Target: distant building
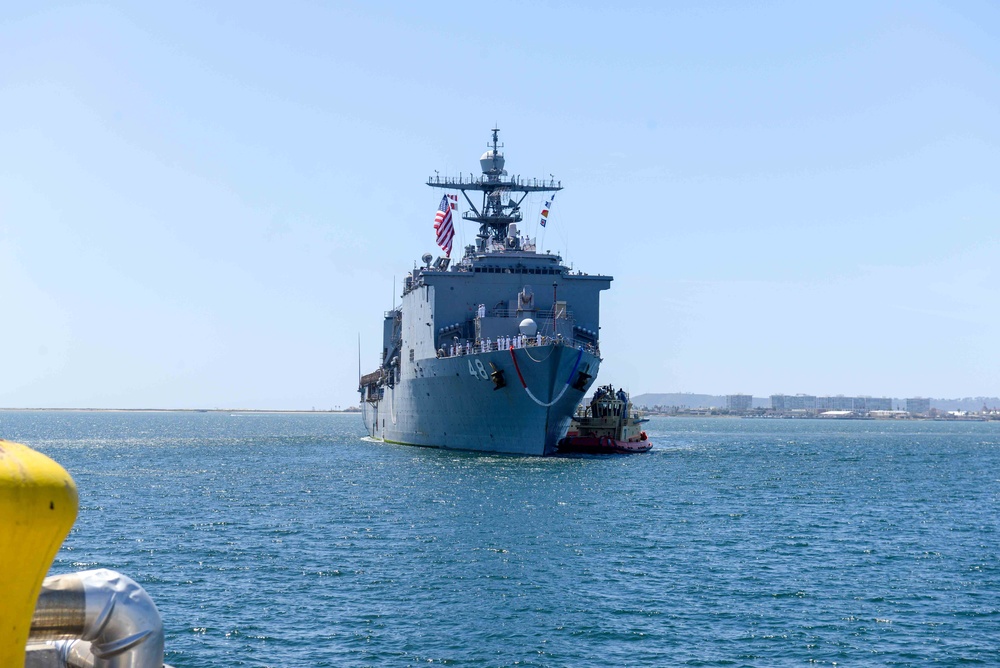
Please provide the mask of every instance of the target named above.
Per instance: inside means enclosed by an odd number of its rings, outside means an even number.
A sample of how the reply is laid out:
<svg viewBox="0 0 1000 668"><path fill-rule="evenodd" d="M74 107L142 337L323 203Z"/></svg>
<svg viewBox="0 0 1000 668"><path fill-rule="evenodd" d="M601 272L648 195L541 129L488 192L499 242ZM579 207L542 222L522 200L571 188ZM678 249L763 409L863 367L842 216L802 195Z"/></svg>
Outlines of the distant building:
<svg viewBox="0 0 1000 668"><path fill-rule="evenodd" d="M911 414L922 415L927 415L930 411L930 399L917 397L918 398L906 398L906 411Z"/></svg>
<svg viewBox="0 0 1000 668"><path fill-rule="evenodd" d="M878 419L893 419L904 418L909 414L905 411L897 410L874 410L869 412L869 416Z"/></svg>
<svg viewBox="0 0 1000 668"><path fill-rule="evenodd" d="M818 411L855 411L855 397L846 397L841 395L830 397L817 397L816 402L816 407Z"/></svg>
<svg viewBox="0 0 1000 668"><path fill-rule="evenodd" d="M840 395L834 396L825 396L803 395L771 395L771 406L774 411L789 411L826 412L830 411L841 412L847 411L862 414L875 410L883 411L892 409L892 399L888 397L852 397Z"/></svg>
<svg viewBox="0 0 1000 668"><path fill-rule="evenodd" d="M726 406L727 410L735 412L746 412L752 410L752 395L742 394L726 395Z"/></svg>
<svg viewBox="0 0 1000 668"><path fill-rule="evenodd" d="M801 395L771 395L771 401L772 409L776 411L788 411L797 410L816 411L816 397L813 395Z"/></svg>
<svg viewBox="0 0 1000 668"><path fill-rule="evenodd" d="M892 399L887 397L854 397L855 405L854 412L862 413L874 411L892 411Z"/></svg>

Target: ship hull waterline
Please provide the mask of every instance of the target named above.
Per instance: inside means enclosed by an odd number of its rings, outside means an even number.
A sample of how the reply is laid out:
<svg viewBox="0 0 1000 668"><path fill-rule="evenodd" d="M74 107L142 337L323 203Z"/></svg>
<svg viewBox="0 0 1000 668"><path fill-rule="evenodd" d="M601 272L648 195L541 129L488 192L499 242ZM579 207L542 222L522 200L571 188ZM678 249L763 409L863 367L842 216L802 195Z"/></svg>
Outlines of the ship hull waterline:
<svg viewBox="0 0 1000 668"><path fill-rule="evenodd" d="M381 397L361 402L363 417L369 437L389 443L447 449L540 456L556 454L557 444L566 434L576 407L597 375L600 359L594 352L566 345L552 344L415 361L406 373L407 377L381 389ZM502 372L505 385L496 389L492 374L495 369Z"/></svg>

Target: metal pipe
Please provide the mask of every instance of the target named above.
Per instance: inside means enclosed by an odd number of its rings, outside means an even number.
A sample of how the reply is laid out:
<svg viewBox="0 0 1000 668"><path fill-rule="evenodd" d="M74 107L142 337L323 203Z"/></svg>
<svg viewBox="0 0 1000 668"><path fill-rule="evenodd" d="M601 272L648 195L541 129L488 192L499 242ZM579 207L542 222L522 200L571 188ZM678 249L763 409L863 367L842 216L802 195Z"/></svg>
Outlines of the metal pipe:
<svg viewBox="0 0 1000 668"><path fill-rule="evenodd" d="M33 641L53 641L66 665L75 668L161 668L164 664L164 636L162 621L154 603L142 587L126 576L107 569L52 576L44 580L33 619L29 639Z"/></svg>
<svg viewBox="0 0 1000 668"><path fill-rule="evenodd" d="M82 581L75 575L59 575L44 579L32 618L29 636L30 641L50 640L81 637L84 631L86 606L85 593Z"/></svg>

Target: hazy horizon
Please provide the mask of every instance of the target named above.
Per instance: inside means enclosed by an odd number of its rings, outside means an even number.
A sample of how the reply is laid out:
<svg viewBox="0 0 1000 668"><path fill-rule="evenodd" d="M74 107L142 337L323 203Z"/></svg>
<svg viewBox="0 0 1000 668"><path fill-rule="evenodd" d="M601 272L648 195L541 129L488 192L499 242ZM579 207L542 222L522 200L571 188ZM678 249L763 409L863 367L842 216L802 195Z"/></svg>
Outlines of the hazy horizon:
<svg viewBox="0 0 1000 668"><path fill-rule="evenodd" d="M340 412L357 407L358 401L352 404L329 406L315 406L307 408L267 407L253 408L222 403L216 406L186 407L156 406L120 407L70 406L0 406L0 411L8 410L13 411L134 411L167 412L174 411L197 412L201 411L220 412L232 411L263 412ZM767 395L751 395L754 400L769 400L772 395L784 394L789 397L798 394L821 397L848 396L867 396L877 398L887 398L904 401L909 398L922 398L940 402L964 402L984 400L994 401L1000 406L1000 397L983 395L973 396L916 396L908 397L884 395L839 395L804 393L772 393ZM747 393L679 392L650 391L639 393L631 393L631 399L636 400L652 396L684 396L724 398L728 395ZM592 395L595 388L591 388L587 395Z"/></svg>

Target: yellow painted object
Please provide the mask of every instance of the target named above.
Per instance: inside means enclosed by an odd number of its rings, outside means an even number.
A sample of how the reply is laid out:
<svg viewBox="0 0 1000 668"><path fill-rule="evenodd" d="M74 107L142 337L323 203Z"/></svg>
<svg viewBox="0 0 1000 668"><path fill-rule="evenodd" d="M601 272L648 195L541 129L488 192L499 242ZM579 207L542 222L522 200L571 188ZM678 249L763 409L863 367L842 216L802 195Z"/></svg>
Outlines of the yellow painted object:
<svg viewBox="0 0 1000 668"><path fill-rule="evenodd" d="M33 614L42 583L60 546L74 523L78 509L78 496L75 483L66 470L49 458L23 445L0 439L0 667L24 666L26 646Z"/></svg>

